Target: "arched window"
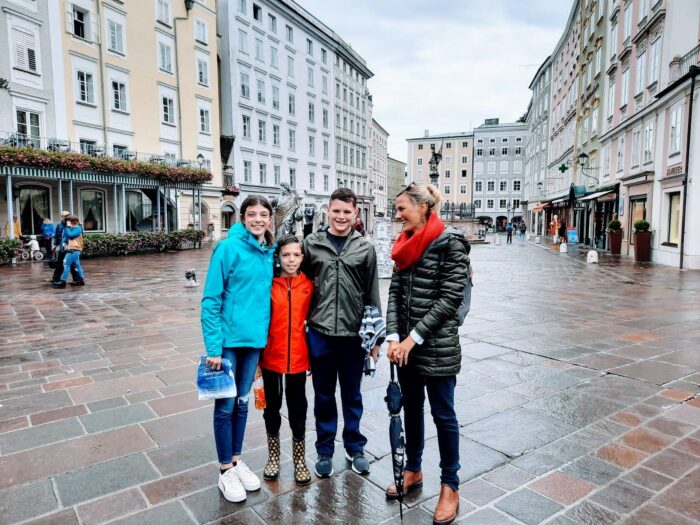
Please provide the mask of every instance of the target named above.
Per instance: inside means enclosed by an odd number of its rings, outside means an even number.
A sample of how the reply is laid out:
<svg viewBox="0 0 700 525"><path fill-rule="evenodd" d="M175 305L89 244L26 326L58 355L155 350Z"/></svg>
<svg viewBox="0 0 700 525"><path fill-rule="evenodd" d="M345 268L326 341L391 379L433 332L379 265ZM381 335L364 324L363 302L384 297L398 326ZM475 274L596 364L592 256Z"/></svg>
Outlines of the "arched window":
<svg viewBox="0 0 700 525"><path fill-rule="evenodd" d="M80 204L82 223L84 231L89 232L98 232L105 231L105 195L104 191L97 189L81 189L79 193L80 197Z"/></svg>
<svg viewBox="0 0 700 525"><path fill-rule="evenodd" d="M26 235L41 234L41 226L45 218L51 218L50 213L50 191L48 187L39 185L22 185L19 190L19 207L17 213L20 221L22 234Z"/></svg>
<svg viewBox="0 0 700 525"><path fill-rule="evenodd" d="M228 202L224 202L221 207L221 224L222 230L227 230L231 228L236 221L236 211L235 207L232 203Z"/></svg>

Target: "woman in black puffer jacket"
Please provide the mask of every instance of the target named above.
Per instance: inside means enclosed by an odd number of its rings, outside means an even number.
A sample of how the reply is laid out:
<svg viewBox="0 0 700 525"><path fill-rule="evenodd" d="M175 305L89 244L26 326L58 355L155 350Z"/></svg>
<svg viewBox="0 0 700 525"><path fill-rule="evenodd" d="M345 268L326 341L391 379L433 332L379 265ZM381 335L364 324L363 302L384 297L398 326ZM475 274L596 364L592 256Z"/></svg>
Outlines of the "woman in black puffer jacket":
<svg viewBox="0 0 700 525"><path fill-rule="evenodd" d="M461 359L458 330L457 310L462 300L469 270L469 244L459 230L444 225L438 215L440 195L436 187L412 183L396 198L396 219L403 223L403 230L391 251L395 266L390 287L387 315L388 358L400 366L398 375L404 399L407 462L404 477L404 492L408 493L422 486L421 462L424 443L424 421L423 410L426 390L437 430L440 455L442 487L433 522L440 525L452 523L457 515L459 502L459 428L454 408L454 392ZM397 498L396 486L392 485L386 491L387 498Z"/></svg>

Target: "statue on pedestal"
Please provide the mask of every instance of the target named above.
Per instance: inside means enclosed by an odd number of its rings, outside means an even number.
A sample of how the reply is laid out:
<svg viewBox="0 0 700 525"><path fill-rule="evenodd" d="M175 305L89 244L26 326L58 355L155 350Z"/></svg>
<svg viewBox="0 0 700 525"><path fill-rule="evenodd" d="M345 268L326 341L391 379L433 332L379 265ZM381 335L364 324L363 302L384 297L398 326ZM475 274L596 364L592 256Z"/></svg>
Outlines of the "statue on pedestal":
<svg viewBox="0 0 700 525"><path fill-rule="evenodd" d="M274 232L275 238L279 238L284 235L291 234L296 234L296 223L302 220L304 216L303 199L296 190L291 187L288 183L282 181L281 186L282 191L279 197L273 198L271 202L274 211L273 222Z"/></svg>

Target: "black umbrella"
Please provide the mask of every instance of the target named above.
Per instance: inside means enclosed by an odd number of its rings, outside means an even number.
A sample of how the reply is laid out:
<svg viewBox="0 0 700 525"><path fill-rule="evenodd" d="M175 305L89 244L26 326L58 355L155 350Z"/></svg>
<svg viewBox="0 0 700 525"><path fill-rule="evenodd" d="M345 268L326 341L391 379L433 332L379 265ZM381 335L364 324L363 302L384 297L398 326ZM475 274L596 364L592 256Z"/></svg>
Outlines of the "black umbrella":
<svg viewBox="0 0 700 525"><path fill-rule="evenodd" d="M390 416L389 435L392 453L392 463L394 479L397 491L400 508L400 517L403 518L403 512L402 504L404 495L403 490L404 459L405 447L405 440L400 413L403 405L403 401L400 387L395 378L395 370L396 364L391 363L390 371L391 375L391 380L387 388L387 393L385 399Z"/></svg>

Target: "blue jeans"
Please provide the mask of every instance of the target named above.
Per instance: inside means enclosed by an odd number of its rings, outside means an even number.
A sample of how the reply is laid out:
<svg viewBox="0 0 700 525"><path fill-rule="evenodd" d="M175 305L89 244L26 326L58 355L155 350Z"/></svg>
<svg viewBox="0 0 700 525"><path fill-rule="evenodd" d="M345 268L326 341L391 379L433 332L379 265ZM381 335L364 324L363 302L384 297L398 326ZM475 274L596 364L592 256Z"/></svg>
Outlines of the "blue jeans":
<svg viewBox="0 0 700 525"><path fill-rule="evenodd" d="M459 427L454 408L454 392L456 385L456 376L448 376L432 377L424 376L410 368L400 367L397 372L404 402L404 410L406 445L406 470L417 472L421 471L422 455L424 447L424 405L426 390L429 399L433 420L436 426L440 457L441 483L449 486L454 490L458 490L459 481L458 472L460 468L459 459Z"/></svg>
<svg viewBox="0 0 700 525"><path fill-rule="evenodd" d="M223 348L222 357L230 360L234 371L236 387L238 394L236 398L215 399L213 424L215 440L219 464L226 464L231 463L233 457L241 454L244 435L248 412L248 403L253 383L261 349L251 348Z"/></svg>
<svg viewBox="0 0 700 525"><path fill-rule="evenodd" d="M363 411L362 398L360 388L363 374L365 353L359 337L344 337L326 336L309 328L307 336L312 377L315 395L314 411L317 435L316 448L318 454L332 456L334 451L334 441L337 433L338 417L335 395L337 381L340 385L344 427L342 436L345 449L351 455L363 452L367 440L360 431L360 422Z"/></svg>
<svg viewBox="0 0 700 525"><path fill-rule="evenodd" d="M67 252L63 261L64 267L63 272L60 279L62 281L67 281L68 277L71 272L71 267L74 267L81 282L84 278L84 274L80 262L80 251L73 251L71 252Z"/></svg>
<svg viewBox="0 0 700 525"><path fill-rule="evenodd" d="M519 232L519 240L521 244L523 244L525 240L525 233L526 232L523 231Z"/></svg>

